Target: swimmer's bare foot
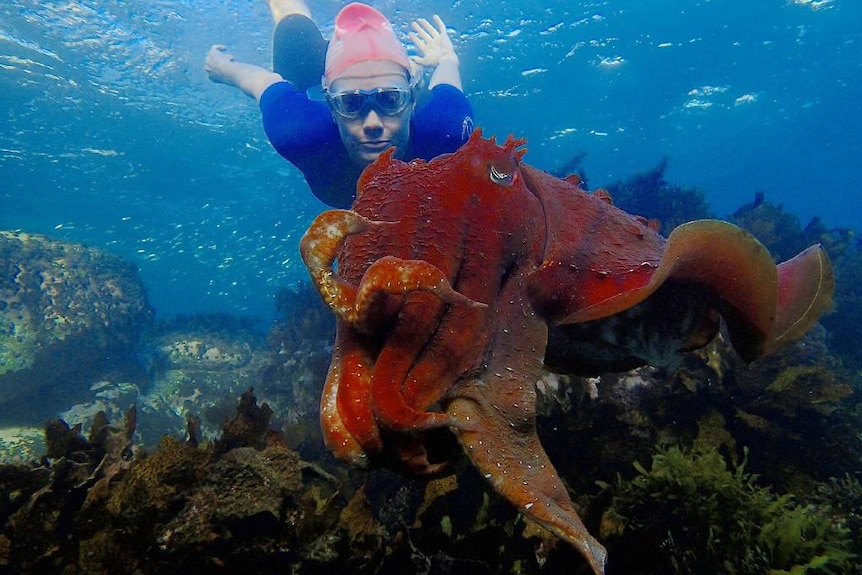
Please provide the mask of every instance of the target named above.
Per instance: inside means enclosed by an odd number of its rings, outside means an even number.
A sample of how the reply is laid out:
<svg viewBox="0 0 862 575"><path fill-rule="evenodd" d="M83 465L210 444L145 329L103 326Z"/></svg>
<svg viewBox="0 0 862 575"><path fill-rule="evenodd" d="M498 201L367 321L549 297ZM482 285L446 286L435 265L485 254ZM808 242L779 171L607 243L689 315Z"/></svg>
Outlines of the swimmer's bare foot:
<svg viewBox="0 0 862 575"><path fill-rule="evenodd" d="M299 14L310 18L311 14L305 0L267 0L275 26L284 18L293 14Z"/></svg>

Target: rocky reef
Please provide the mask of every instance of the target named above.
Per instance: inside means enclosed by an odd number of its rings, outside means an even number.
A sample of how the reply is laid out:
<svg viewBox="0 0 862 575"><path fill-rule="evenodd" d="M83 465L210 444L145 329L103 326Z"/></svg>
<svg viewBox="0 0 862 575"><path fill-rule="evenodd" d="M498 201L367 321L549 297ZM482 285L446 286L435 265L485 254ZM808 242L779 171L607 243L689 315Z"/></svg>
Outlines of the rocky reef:
<svg viewBox="0 0 862 575"><path fill-rule="evenodd" d="M857 573L854 558L862 549L851 540L851 527L859 518L849 505L849 480L825 499L820 494L836 483L835 477L855 478L862 467L862 442L858 436L860 396L851 374L826 352L824 330L818 330L779 354L746 367L731 352L722 337L705 349L688 355L681 368L668 372L652 368L543 385L546 409L538 424L552 459L575 493L589 494L587 521L609 550L608 573Z"/></svg>
<svg viewBox="0 0 862 575"><path fill-rule="evenodd" d="M50 400L60 400L73 382L94 378L108 364L115 368L117 359L133 358L141 330L152 320L152 311L147 301L145 289L134 266L118 257L100 250L54 240L46 236L0 231L0 409L4 421L13 420L23 405L34 405L33 401L4 410L4 406L24 395L34 395L50 387Z"/></svg>
<svg viewBox="0 0 862 575"><path fill-rule="evenodd" d="M482 479L470 471L428 482L416 482L384 472L356 475L342 467L308 462L286 446L286 436L270 427L272 411L266 404L260 406L250 390L242 395L233 417L225 423L217 441L198 444L193 420L186 440L166 436L154 451L141 450L132 441L136 417L132 408L118 427L99 416L87 438L58 419L47 424L48 454L38 465L0 467L3 498L0 502L0 569L13 568L15 573L102 573L109 574L234 573L404 573L496 573L518 569L527 557L535 570L539 560L533 552L552 542L486 489ZM489 552L477 555L476 544Z"/></svg>
<svg viewBox="0 0 862 575"><path fill-rule="evenodd" d="M271 405L261 404L248 389L212 441L201 440L200 419L189 417L184 436L165 436L155 448L142 448L134 440L139 413L130 408L117 426L98 413L87 436L59 419L46 425L46 455L36 463L0 466L0 568L19 573L337 573L586 573L576 552L527 520L494 493L471 466L456 464L451 474L423 481L383 471L356 471L336 462L306 437L303 455L290 445L300 443L292 423L280 428ZM549 374L539 384L542 395L541 435L589 523L611 552L607 573L858 573L853 557L862 551L855 529L859 524L858 451L822 455L820 465L808 465L830 423L860 421L842 410L854 404L844 383L798 365L808 352L790 349L756 378L761 388L777 391L774 403L753 392L737 415L730 398L741 393L734 363L723 356L722 341L672 375L644 369L629 374L570 380ZM813 395L819 399L806 408L789 398ZM804 432L812 413L824 419L821 427ZM769 478L754 471L777 467ZM757 418L773 422L764 428Z"/></svg>

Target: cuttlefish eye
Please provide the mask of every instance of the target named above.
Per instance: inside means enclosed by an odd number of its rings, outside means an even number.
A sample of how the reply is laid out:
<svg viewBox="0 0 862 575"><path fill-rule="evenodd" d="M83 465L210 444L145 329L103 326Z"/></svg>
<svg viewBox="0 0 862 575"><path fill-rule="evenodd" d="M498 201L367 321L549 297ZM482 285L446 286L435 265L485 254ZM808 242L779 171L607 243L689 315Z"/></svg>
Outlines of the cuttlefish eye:
<svg viewBox="0 0 862 575"><path fill-rule="evenodd" d="M489 176L492 182L493 182L504 187L509 187L513 184L514 178L514 172L507 172L499 170L495 165L491 164L489 168Z"/></svg>

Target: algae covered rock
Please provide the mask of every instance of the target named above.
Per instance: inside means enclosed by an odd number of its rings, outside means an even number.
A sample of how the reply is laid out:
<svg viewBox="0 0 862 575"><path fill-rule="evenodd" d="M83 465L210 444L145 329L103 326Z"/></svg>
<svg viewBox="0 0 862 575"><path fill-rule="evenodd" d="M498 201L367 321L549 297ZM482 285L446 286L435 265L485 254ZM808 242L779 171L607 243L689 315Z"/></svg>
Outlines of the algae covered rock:
<svg viewBox="0 0 862 575"><path fill-rule="evenodd" d="M236 396L249 387L258 388L258 374L265 363L267 356L262 335L254 323L222 314L198 314L156 322L143 338L142 357L148 368L150 380L137 400L150 423L139 430L146 445L153 445L163 433L183 433L187 417L199 417L203 422L202 430L207 439L213 439L222 423L233 411Z"/></svg>
<svg viewBox="0 0 862 575"><path fill-rule="evenodd" d="M202 314L194 316L181 317L160 326L150 339L148 353L153 361L167 369L221 371L239 370L246 367L254 360L258 345L258 338L251 325L243 325L243 321L221 314Z"/></svg>
<svg viewBox="0 0 862 575"><path fill-rule="evenodd" d="M41 235L0 231L0 404L48 384L65 385L86 376L98 364L108 358L124 357L130 354L142 328L152 318L144 287L134 265L106 252L76 244L61 242Z"/></svg>

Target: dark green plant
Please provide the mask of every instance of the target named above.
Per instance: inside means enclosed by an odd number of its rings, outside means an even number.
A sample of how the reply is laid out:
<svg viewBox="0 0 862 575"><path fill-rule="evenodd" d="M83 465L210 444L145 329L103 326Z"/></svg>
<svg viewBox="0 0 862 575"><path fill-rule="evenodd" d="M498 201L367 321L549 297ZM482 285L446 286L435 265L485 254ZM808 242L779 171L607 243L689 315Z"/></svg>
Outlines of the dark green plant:
<svg viewBox="0 0 862 575"><path fill-rule="evenodd" d="M835 515L840 517L853 535L853 551L857 556L862 555L862 485L858 479L847 474L842 478L832 478L824 484L820 485L817 496L818 502L831 507ZM862 573L862 565L857 565L855 573Z"/></svg>
<svg viewBox="0 0 862 575"><path fill-rule="evenodd" d="M790 495L777 495L756 483L757 477L744 471L748 455L737 468L730 468L717 450L684 450L672 447L655 453L650 470L636 463L637 475L630 480L619 479L614 487L604 486L613 492L612 502L604 517L602 530L612 561L608 573L669 574L725 573L735 575L829 574L846 572L851 560L849 530L832 518L827 507L800 504Z"/></svg>
<svg viewBox="0 0 862 575"><path fill-rule="evenodd" d="M835 272L835 299L834 312L820 320L830 333L829 345L831 350L838 355L847 366L856 370L862 369L862 356L858 352L857 342L862 338L862 242L851 230L841 230L824 239L835 239L835 242L823 242L827 247L827 251L832 259Z"/></svg>
<svg viewBox="0 0 862 575"><path fill-rule="evenodd" d="M302 282L293 287L280 289L276 295L276 307L277 315L275 324L269 335L270 344L275 349L297 350L310 345L317 347L321 341L332 342L335 336L335 317L310 283Z"/></svg>
<svg viewBox="0 0 862 575"><path fill-rule="evenodd" d="M667 235L674 228L683 223L694 220L711 217L710 208L703 191L695 188L689 188L669 183L665 178L665 172L668 166L668 159L664 158L652 169L643 173L636 174L627 180L610 184L607 188L615 205L628 212L650 219L656 219L660 222L662 234Z"/></svg>
<svg viewBox="0 0 862 575"><path fill-rule="evenodd" d="M740 207L730 218L732 222L745 229L757 238L770 252L777 261L782 261L793 256L810 245L818 242L826 230L819 218L814 218L804 229L796 215L784 211L783 206L774 204L766 200L764 192L757 192L753 201Z"/></svg>

